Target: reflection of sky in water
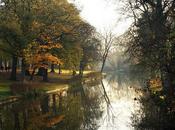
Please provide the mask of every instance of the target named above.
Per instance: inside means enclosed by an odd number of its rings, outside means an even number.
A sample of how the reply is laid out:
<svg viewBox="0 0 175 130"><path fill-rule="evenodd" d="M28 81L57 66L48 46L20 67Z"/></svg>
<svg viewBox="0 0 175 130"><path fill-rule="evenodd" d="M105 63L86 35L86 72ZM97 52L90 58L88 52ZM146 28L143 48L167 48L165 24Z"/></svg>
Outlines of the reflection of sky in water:
<svg viewBox="0 0 175 130"><path fill-rule="evenodd" d="M131 117L134 111L138 109L139 108L139 104L134 99L134 98L139 96L139 95L135 90L135 89L126 84L122 84L121 86L118 86L117 82L114 82L110 84L106 80L103 81L106 91L106 92L110 100L111 105L110 105L105 102L104 101L103 108L104 110L103 117L100 121L100 126L98 130L131 130L135 129L131 126L132 121ZM134 85L134 86L138 87L135 85ZM103 94L103 89L102 92Z"/></svg>
<svg viewBox="0 0 175 130"><path fill-rule="evenodd" d="M80 82L74 83L70 85L69 90L62 93L59 92L43 96L43 97L35 99L26 99L13 104L9 104L10 107L4 106L3 109L0 109L0 113L3 114L0 118L0 122L3 121L4 130L13 130L15 126L21 127L26 126L24 127L31 128L35 130L44 130L42 129L36 129L36 127L40 127L45 128L47 123L52 121L53 125L46 130L134 130L131 126L132 121L131 117L135 110L139 108L139 104L133 99L139 97L139 92L138 94L135 88L139 86L139 83L132 80L129 80L120 75L120 78L116 76L114 80L105 79L101 82L88 84L88 83L84 85ZM61 122L55 117L59 117L60 115L64 115L65 117ZM26 124L23 123L27 120ZM0 128L1 130L1 123Z"/></svg>

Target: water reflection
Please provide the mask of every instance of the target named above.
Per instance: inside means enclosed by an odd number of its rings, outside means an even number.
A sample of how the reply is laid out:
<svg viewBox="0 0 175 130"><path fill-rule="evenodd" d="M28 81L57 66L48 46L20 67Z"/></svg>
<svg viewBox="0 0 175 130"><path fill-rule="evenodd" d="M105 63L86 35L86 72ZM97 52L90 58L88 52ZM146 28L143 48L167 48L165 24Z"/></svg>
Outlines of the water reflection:
<svg viewBox="0 0 175 130"><path fill-rule="evenodd" d="M137 92L137 89L140 88L140 83L135 81L133 82L127 77L123 73L120 75L115 75L115 77L107 77L107 79L102 81L102 85L104 88L105 92L103 92L105 97L106 93L110 102L109 104L107 100L105 104L104 102L104 111L103 116L101 120L101 124L99 130L130 130L134 129L132 126L132 119L131 119L133 112L137 110L140 106L138 102L133 99L135 99L139 98L140 94L138 90Z"/></svg>
<svg viewBox="0 0 175 130"><path fill-rule="evenodd" d="M139 82L133 82L129 80L130 79L124 76L127 76L122 74L117 77L110 76L100 82L82 84L80 81L75 83L70 84L68 91L53 93L48 95L44 95L36 99L26 99L19 102L8 105L2 107L0 111L0 130L117 130L130 130L135 129L129 124L132 122L131 115L132 117L132 112L139 108L139 105L134 99L139 97L139 93L135 90L140 86Z"/></svg>

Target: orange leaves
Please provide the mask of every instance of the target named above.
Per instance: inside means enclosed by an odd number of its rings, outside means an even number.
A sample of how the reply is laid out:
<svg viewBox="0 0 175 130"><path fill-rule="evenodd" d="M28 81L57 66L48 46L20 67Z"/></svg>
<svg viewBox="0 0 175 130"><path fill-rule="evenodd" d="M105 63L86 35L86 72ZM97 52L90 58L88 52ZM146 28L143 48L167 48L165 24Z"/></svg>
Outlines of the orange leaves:
<svg viewBox="0 0 175 130"><path fill-rule="evenodd" d="M44 68L48 68L48 65L51 64L63 64L63 62L57 57L53 55L51 49L56 48L58 49L62 47L59 43L55 43L49 42L48 43L43 45L40 43L36 42L32 42L32 43L28 45L28 47L25 51L25 56L28 63L29 64L31 64L31 67L35 69L38 68L42 67ZM45 35L46 36L42 35L42 38L49 40L51 39L50 37Z"/></svg>
<svg viewBox="0 0 175 130"><path fill-rule="evenodd" d="M48 68L48 65L49 63L52 64L50 63L55 64L63 64L61 60L55 56L51 55L53 54L47 53L45 54L39 54L35 55L31 62L32 63L34 68L40 68L38 67Z"/></svg>
<svg viewBox="0 0 175 130"><path fill-rule="evenodd" d="M151 79L149 82L149 85L151 89L151 90L156 91L160 91L162 88L162 83L160 78L153 78L155 79Z"/></svg>
<svg viewBox="0 0 175 130"><path fill-rule="evenodd" d="M56 64L62 64L61 60L59 59L55 56L49 53L45 53L47 54L42 54L41 56L41 54L37 56L38 63L39 62L44 62Z"/></svg>

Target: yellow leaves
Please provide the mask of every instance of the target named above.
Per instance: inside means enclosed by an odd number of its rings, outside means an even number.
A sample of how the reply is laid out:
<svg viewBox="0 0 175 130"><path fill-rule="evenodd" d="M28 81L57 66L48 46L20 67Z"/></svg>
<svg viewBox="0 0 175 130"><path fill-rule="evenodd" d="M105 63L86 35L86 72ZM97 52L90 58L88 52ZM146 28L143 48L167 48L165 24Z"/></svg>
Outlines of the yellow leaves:
<svg viewBox="0 0 175 130"><path fill-rule="evenodd" d="M39 57L44 61L45 61L55 64L62 64L62 61L55 56L51 55L53 54L47 53Z"/></svg>
<svg viewBox="0 0 175 130"><path fill-rule="evenodd" d="M42 67L44 68L48 68L48 65L51 64L63 64L63 62L56 56L52 55L51 50L53 48L61 48L62 46L58 43L53 43L49 42L48 44L44 45L39 45L42 43L35 42L31 42L33 43L29 44L27 49L25 49L25 53L26 61L29 63L27 64L31 64L31 67L35 69L38 68ZM49 39L50 39L50 37L46 35L42 35L42 38Z"/></svg>
<svg viewBox="0 0 175 130"><path fill-rule="evenodd" d="M47 53L46 54L42 53L44 54L39 54L33 55L35 56L31 58L30 61L30 62L33 66L33 68L40 68L38 67L48 68L48 64L50 63L51 64L63 64L63 63L60 59L55 56L51 55L53 54Z"/></svg>
<svg viewBox="0 0 175 130"><path fill-rule="evenodd" d="M58 48L62 48L61 44L57 43L52 45L50 42L48 45L40 45L39 47L42 49L49 49Z"/></svg>
<svg viewBox="0 0 175 130"><path fill-rule="evenodd" d="M150 80L150 86L155 87L160 87L161 85L161 80L159 78L155 78L155 79Z"/></svg>
<svg viewBox="0 0 175 130"><path fill-rule="evenodd" d="M158 91L162 89L162 83L160 78L154 78L156 79L151 79L149 82L150 88L154 91Z"/></svg>

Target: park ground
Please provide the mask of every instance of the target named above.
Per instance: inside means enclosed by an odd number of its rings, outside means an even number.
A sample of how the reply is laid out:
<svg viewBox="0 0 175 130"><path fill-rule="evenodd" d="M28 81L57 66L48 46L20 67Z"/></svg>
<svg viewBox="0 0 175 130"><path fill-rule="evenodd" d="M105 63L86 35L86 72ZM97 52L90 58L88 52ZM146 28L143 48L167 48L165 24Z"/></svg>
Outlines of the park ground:
<svg viewBox="0 0 175 130"><path fill-rule="evenodd" d="M41 76L35 76L34 80L30 81L29 82L28 77L24 78L27 79L23 82L19 81L14 81L8 80L9 76L9 73L5 72L1 72L0 75L0 100L11 96L18 95L22 93L24 93L24 91L31 90L43 91L45 92L57 89L59 89L63 88L68 87L68 85L72 82L79 80L78 77L74 76L73 78L72 73L72 71L66 70L62 70L62 74L59 75L56 69L55 73L48 73L49 75L49 81L47 82L43 82ZM91 71L85 71L84 74L83 78L93 77L94 76L98 76L98 78L101 74L97 72Z"/></svg>

